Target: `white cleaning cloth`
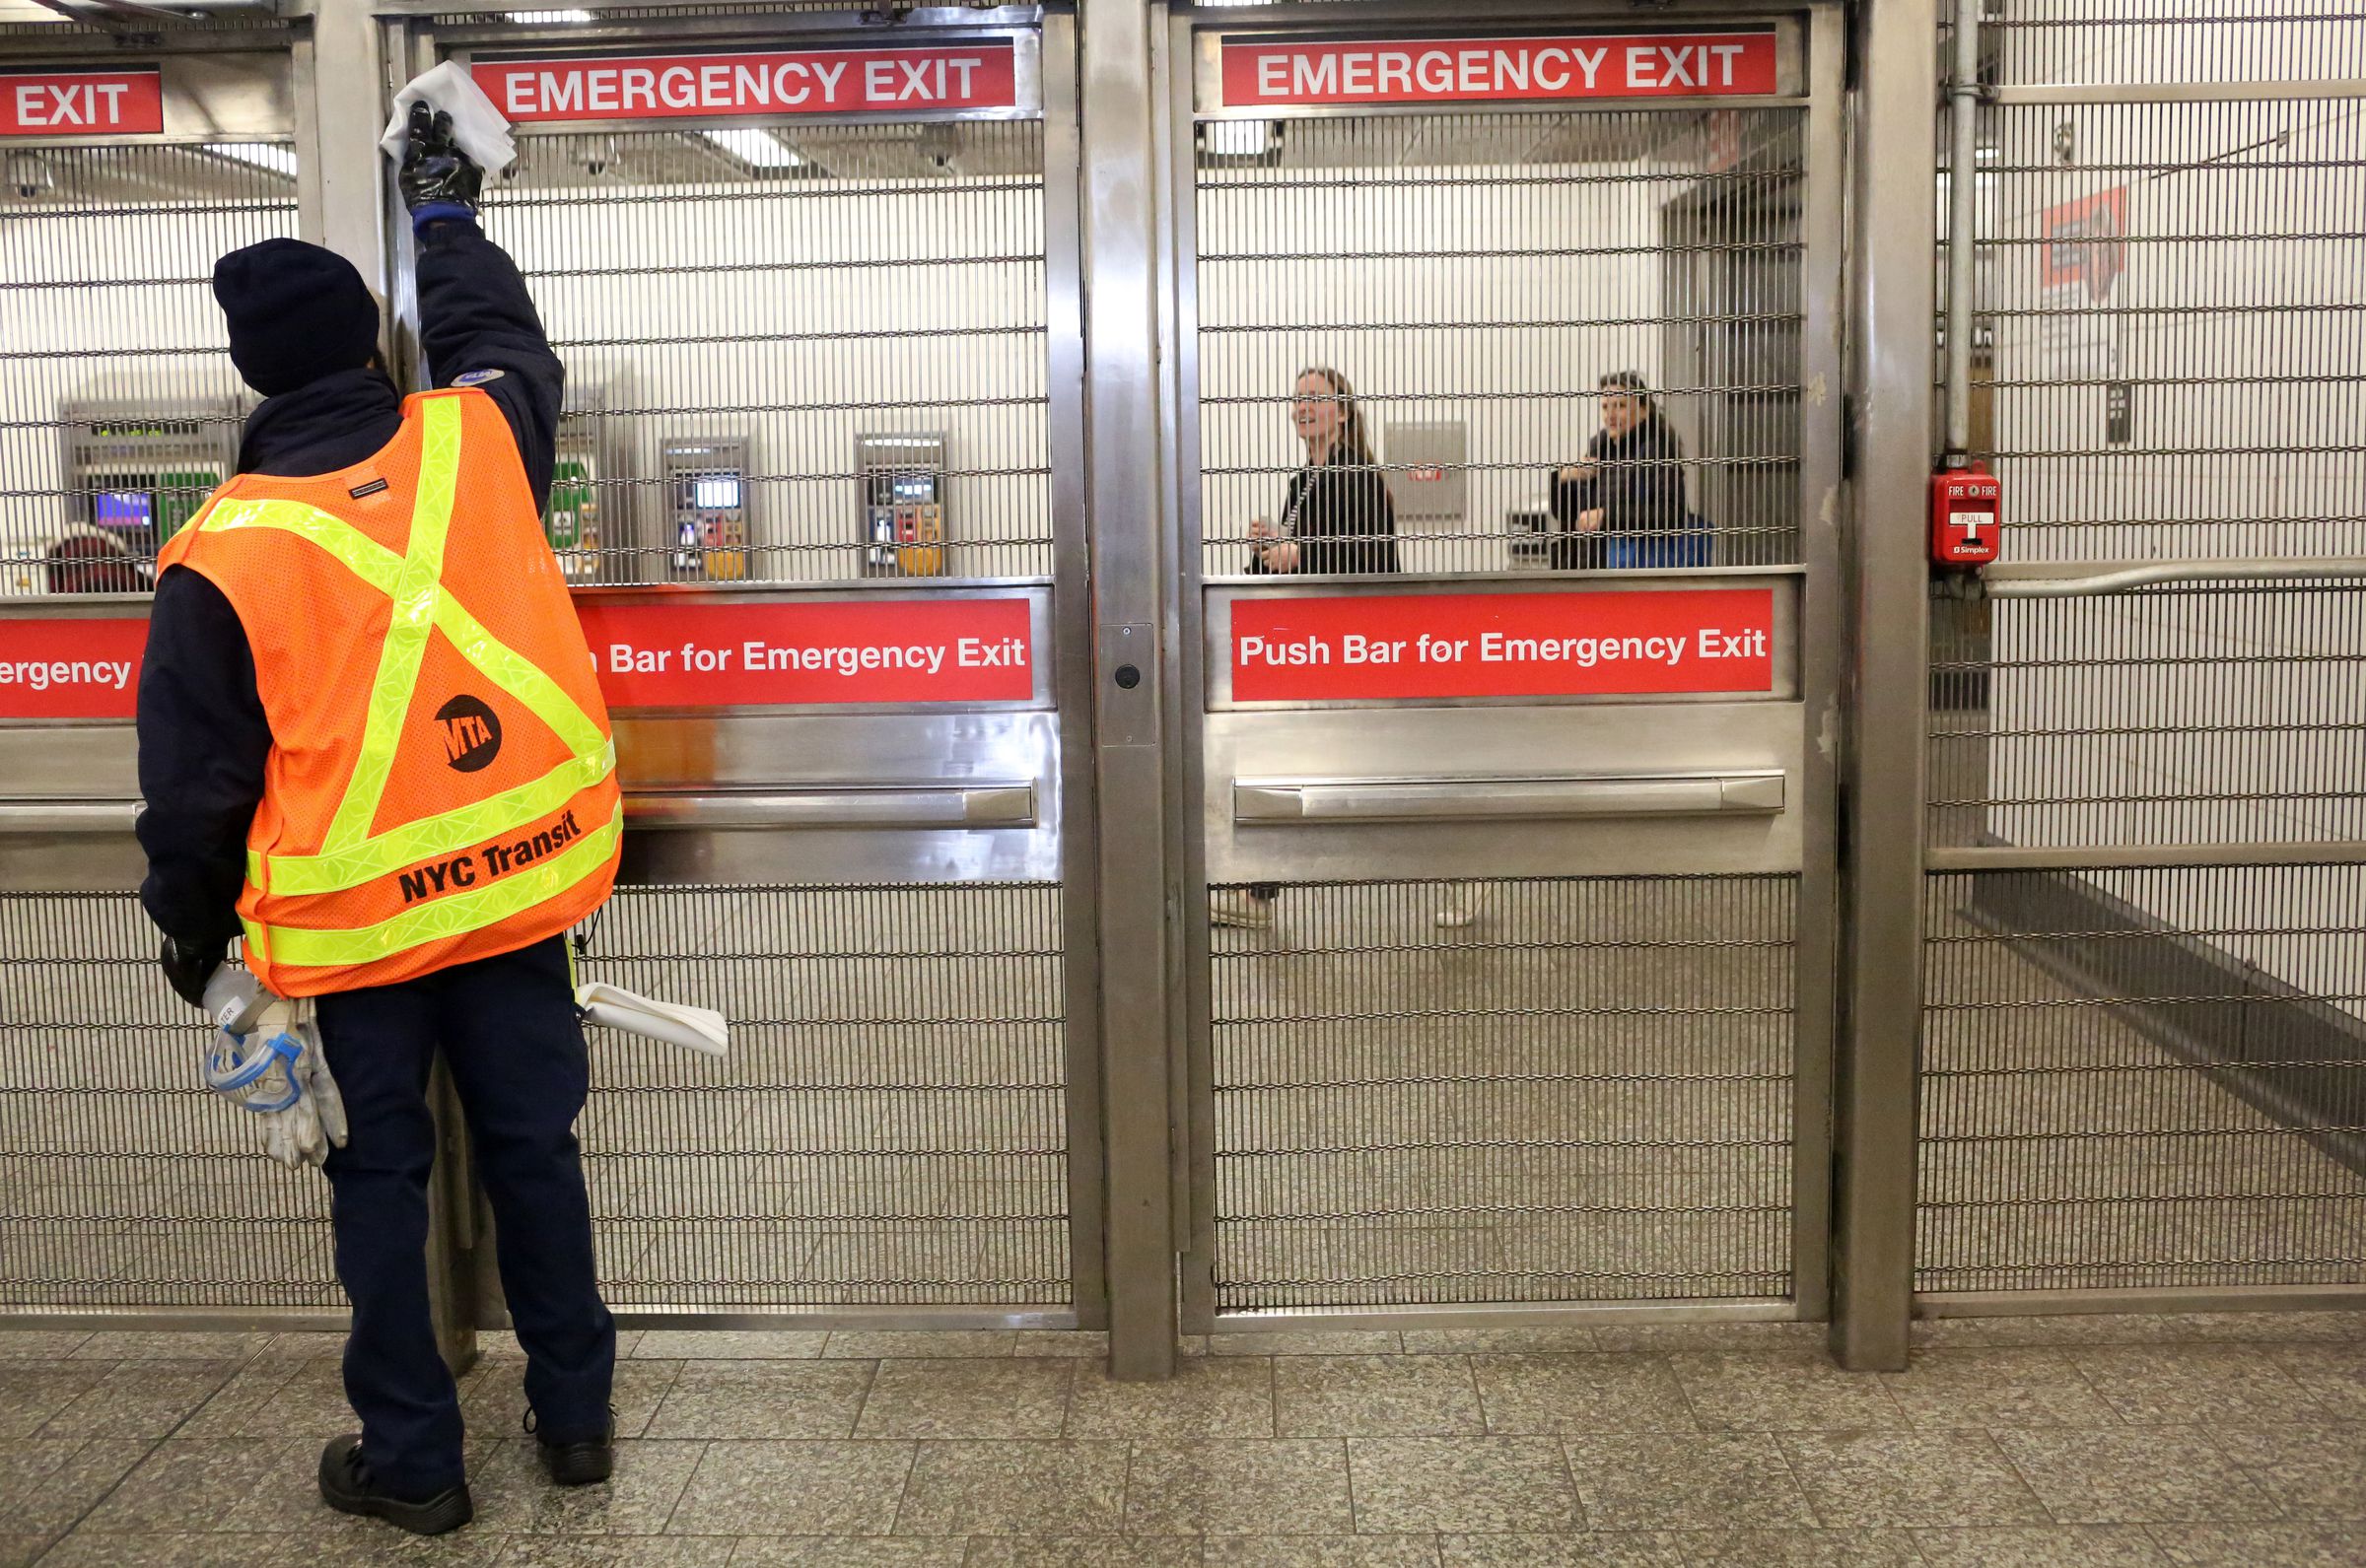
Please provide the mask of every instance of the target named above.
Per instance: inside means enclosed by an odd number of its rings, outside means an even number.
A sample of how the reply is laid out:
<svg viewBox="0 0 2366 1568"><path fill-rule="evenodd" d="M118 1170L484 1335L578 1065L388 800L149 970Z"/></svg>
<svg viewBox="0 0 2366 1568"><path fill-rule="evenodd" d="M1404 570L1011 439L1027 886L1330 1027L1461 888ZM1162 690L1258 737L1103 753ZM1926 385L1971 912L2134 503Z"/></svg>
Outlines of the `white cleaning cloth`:
<svg viewBox="0 0 2366 1568"><path fill-rule="evenodd" d="M460 64L447 60L413 80L394 99L393 111L381 142L381 149L399 164L407 148L409 105L422 100L452 115L454 139L461 150L489 174L500 172L515 160L516 152L508 121Z"/></svg>
<svg viewBox="0 0 2366 1568"><path fill-rule="evenodd" d="M719 1057L727 1053L728 1025L723 1013L708 1008L657 1001L611 985L592 983L578 987L575 999L592 1022Z"/></svg>

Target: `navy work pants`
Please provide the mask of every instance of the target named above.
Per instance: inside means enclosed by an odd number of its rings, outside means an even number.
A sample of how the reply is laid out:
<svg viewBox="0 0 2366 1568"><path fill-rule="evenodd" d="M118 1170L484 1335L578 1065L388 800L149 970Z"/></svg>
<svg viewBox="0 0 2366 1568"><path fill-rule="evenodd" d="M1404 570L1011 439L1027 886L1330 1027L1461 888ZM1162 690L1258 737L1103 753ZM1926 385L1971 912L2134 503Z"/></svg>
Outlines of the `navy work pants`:
<svg viewBox="0 0 2366 1568"><path fill-rule="evenodd" d="M573 1125L589 1091L587 1047L573 1003L564 936L518 951L453 967L405 983L322 996L316 1008L325 1055L349 1115L350 1141L328 1155L337 1271L354 1308L343 1376L372 1472L395 1496L425 1497L462 1479L462 1424L453 1381L439 1352L431 1322L425 1249L429 1225L428 1185L437 1139L426 1096L431 1064L440 1047L464 1109L478 1177L495 1211L500 1274L527 1367L524 1388L543 1439L563 1443L598 1436L607 1426L615 1343L612 1319L597 1295L588 1198Z"/></svg>

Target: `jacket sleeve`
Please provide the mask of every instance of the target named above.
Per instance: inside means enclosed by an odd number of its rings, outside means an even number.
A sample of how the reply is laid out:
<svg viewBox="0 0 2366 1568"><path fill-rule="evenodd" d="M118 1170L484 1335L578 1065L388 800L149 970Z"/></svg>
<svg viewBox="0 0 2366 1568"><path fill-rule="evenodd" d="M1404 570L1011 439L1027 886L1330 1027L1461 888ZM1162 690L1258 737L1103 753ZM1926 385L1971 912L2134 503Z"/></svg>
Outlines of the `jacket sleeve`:
<svg viewBox="0 0 2366 1568"><path fill-rule="evenodd" d="M1564 480L1557 467L1550 476L1552 513L1563 530L1574 530L1580 513L1599 507L1599 478ZM1601 461L1603 437L1598 431L1587 443L1581 463L1597 464Z"/></svg>
<svg viewBox="0 0 2366 1568"><path fill-rule="evenodd" d="M1661 531L1679 529L1685 525L1684 481L1680 445L1673 432L1653 417L1651 439L1628 443L1631 463L1614 474L1606 474L1603 489L1604 528L1612 532Z"/></svg>
<svg viewBox="0 0 2366 1568"><path fill-rule="evenodd" d="M454 219L427 224L420 238L416 271L423 346L435 386L444 387L472 373L498 373L476 383L496 400L513 428L537 508L547 507L555 461L555 440L564 400L564 371L549 344L524 282L513 260L470 220Z"/></svg>
<svg viewBox="0 0 2366 1568"><path fill-rule="evenodd" d="M140 898L160 929L189 947L211 947L240 934L236 906L244 881L246 838L262 795L272 738L244 626L224 593L197 572L177 567L165 571L155 593L137 699L138 777L145 803L135 829L149 863Z"/></svg>
<svg viewBox="0 0 2366 1568"><path fill-rule="evenodd" d="M1353 475L1353 511L1348 531L1365 536L1355 540L1350 547L1353 563L1346 570L1366 573L1394 573L1399 570L1393 502L1384 473L1376 469L1363 469Z"/></svg>

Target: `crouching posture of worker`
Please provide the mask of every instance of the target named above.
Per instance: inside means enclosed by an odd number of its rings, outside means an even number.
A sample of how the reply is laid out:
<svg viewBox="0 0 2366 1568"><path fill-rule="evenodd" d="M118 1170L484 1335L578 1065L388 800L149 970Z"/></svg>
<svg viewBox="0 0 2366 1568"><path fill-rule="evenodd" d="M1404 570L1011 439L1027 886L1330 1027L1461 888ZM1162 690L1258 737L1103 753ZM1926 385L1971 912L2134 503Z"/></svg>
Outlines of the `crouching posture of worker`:
<svg viewBox="0 0 2366 1568"><path fill-rule="evenodd" d="M435 1129L425 1094L439 1048L456 1086L498 1228L499 1268L527 1365L524 1387L545 1468L562 1485L609 1474L614 1328L596 1290L588 1199L573 1128L589 1088L586 1044L574 1006L564 933L609 895L621 830L610 732L583 634L540 528L564 381L519 272L473 220L479 173L439 126L416 122L400 181L418 233L419 331L439 390L400 399L378 360L379 310L354 267L325 249L278 239L222 257L213 278L239 371L265 398L245 425L238 470L163 553L138 708L146 908L166 934L163 965L175 991L195 1003L235 934L255 977L281 997L313 998L320 1044L345 1105L348 1142L326 1153L338 1272L354 1309L343 1381L363 1430L327 1444L317 1479L328 1504L432 1534L469 1522L460 1409L431 1325L425 1247Z"/></svg>

